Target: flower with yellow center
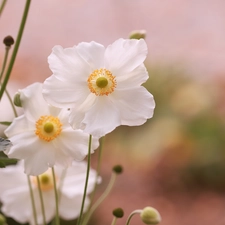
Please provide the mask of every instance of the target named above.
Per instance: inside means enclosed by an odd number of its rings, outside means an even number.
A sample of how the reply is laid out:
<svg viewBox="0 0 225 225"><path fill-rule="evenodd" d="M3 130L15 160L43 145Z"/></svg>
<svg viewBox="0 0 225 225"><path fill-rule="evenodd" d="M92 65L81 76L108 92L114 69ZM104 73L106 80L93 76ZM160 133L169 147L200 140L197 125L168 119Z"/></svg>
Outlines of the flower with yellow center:
<svg viewBox="0 0 225 225"><path fill-rule="evenodd" d="M30 223L28 224L35 225L33 216L29 189L26 174L24 174L24 168L23 161L21 161L16 165L8 166L5 168L0 168L0 179L1 183L0 188L0 200L2 204L1 210L6 216L11 217L21 224ZM72 166L65 171L60 167L55 167L56 182L60 197L59 206L59 217L66 220L76 219L79 215L81 204L86 171L87 166L85 162L73 162ZM39 176L40 184L42 192L44 203L46 219L47 223L51 222L55 215L55 202L53 180L51 169L49 169ZM30 179L33 191L35 205L37 214L38 224L43 224L40 200L38 190L37 177L31 177ZM93 190L96 177L96 172L91 168L89 176L89 180L87 192L89 195ZM85 201L85 211L89 203L89 198L87 197ZM100 181L99 177L98 181Z"/></svg>
<svg viewBox="0 0 225 225"><path fill-rule="evenodd" d="M35 83L20 91L19 91L21 103L24 110L24 115L17 117L5 131L5 133L12 143L12 147L4 152L11 158L24 159L25 172L30 175L38 175L55 165L60 165L64 167L71 165L72 160L82 160L87 155L89 135L80 130L73 130L68 122L69 111L66 109L60 109L49 105L44 99L42 95L42 83ZM98 147L98 140L93 137L92 147L92 151Z"/></svg>
<svg viewBox="0 0 225 225"><path fill-rule="evenodd" d="M147 119L152 117L155 104L153 97L142 85L148 78L148 73L143 63L147 54L147 45L143 39L138 40L134 39L119 39L112 44L105 48L104 46L95 42L85 43L81 43L71 48L64 49L60 46L54 46L51 54L48 59L50 68L54 74L44 82L43 89L43 94L48 103L60 108L70 108L69 122L74 129L83 129L84 131L97 137L101 137L110 132L120 125L136 126L145 123Z"/></svg>

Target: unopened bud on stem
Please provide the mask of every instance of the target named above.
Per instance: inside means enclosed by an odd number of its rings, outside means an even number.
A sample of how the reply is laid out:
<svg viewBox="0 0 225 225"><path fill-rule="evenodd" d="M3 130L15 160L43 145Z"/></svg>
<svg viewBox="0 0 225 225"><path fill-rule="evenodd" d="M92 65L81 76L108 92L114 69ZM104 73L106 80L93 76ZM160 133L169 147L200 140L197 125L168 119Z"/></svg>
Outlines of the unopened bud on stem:
<svg viewBox="0 0 225 225"><path fill-rule="evenodd" d="M122 218L124 214L124 212L122 208L117 208L113 210L113 215L118 218Z"/></svg>
<svg viewBox="0 0 225 225"><path fill-rule="evenodd" d="M155 208L151 207L145 207L142 211L140 215L140 216L142 220L145 224L157 224L161 222L161 217L159 213Z"/></svg>
<svg viewBox="0 0 225 225"><path fill-rule="evenodd" d="M146 35L146 31L144 30L134 30L136 31L132 31L129 36L130 39L142 39L140 38L145 39Z"/></svg>
<svg viewBox="0 0 225 225"><path fill-rule="evenodd" d="M8 47L9 47L14 44L14 40L12 36L7 36L3 39L3 43Z"/></svg>

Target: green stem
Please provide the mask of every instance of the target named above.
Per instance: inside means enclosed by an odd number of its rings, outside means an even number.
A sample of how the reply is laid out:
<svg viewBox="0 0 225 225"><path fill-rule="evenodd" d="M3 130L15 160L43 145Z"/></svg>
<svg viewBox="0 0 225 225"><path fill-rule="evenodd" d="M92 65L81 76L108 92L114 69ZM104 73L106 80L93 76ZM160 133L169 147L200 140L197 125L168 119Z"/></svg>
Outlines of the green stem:
<svg viewBox="0 0 225 225"><path fill-rule="evenodd" d="M3 0L0 8L0 16L1 16L4 8L7 1L8 0Z"/></svg>
<svg viewBox="0 0 225 225"><path fill-rule="evenodd" d="M28 13L31 0L27 0L26 3L23 15L20 26L19 30L15 44L11 58L6 74L0 92L0 101L2 98L3 94L5 90L11 73L16 57L21 40L22 36L26 21Z"/></svg>
<svg viewBox="0 0 225 225"><path fill-rule="evenodd" d="M8 57L8 55L10 48L9 46L6 46L5 51L5 53L2 67L0 75L0 82L1 82L3 75L6 65Z"/></svg>
<svg viewBox="0 0 225 225"><path fill-rule="evenodd" d="M47 225L46 221L45 210L43 198L41 187L39 176L36 176L38 185L39 196L40 198L41 208L43 219L43 224L46 225Z"/></svg>
<svg viewBox="0 0 225 225"><path fill-rule="evenodd" d="M102 202L103 202L110 192L111 191L116 179L117 175L117 174L113 172L109 183L107 187L103 193L99 198L93 205L88 212L87 216L86 216L84 221L83 224L84 225L86 225L88 222L90 218L93 213Z"/></svg>
<svg viewBox="0 0 225 225"><path fill-rule="evenodd" d="M114 215L112 223L111 224L111 225L115 225L117 220L117 219Z"/></svg>
<svg viewBox="0 0 225 225"><path fill-rule="evenodd" d="M8 91L7 90L6 88L5 91L5 92L12 107L14 114L15 117L18 117L18 115L15 107L11 97Z"/></svg>
<svg viewBox="0 0 225 225"><path fill-rule="evenodd" d="M98 161L96 173L95 184L94 189L91 195L90 200L90 205L89 209L91 206L93 201L97 186L98 182L97 182L99 177L101 165L102 157L103 147L104 137L102 137L100 141L99 149L98 154Z"/></svg>
<svg viewBox="0 0 225 225"><path fill-rule="evenodd" d="M55 174L54 167L52 167L52 171L53 179L54 186L55 200L56 210L55 223L56 225L60 225L59 212L59 199L57 187L56 183L56 179Z"/></svg>
<svg viewBox="0 0 225 225"><path fill-rule="evenodd" d="M31 201L33 214L35 225L38 225L37 218L36 210L34 198L33 191L31 184L30 178L31 177L27 176L29 188Z"/></svg>
<svg viewBox="0 0 225 225"><path fill-rule="evenodd" d="M86 177L84 190L82 202L80 213L77 223L77 225L80 225L82 220L83 213L85 200L86 198L87 189L89 176L90 169L91 157L91 149L92 139L92 135L90 135L89 138L88 152L87 165Z"/></svg>
<svg viewBox="0 0 225 225"><path fill-rule="evenodd" d="M130 221L133 216L133 215L138 214L139 214L143 211L141 210L134 210L129 216L127 220L125 225L129 225Z"/></svg>

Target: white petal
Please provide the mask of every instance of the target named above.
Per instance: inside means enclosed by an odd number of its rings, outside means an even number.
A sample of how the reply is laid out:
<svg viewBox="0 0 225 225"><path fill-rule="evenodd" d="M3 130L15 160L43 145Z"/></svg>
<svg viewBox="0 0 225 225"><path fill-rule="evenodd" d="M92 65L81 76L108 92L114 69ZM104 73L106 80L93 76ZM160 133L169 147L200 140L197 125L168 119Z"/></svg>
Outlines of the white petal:
<svg viewBox="0 0 225 225"><path fill-rule="evenodd" d="M44 141L38 141L35 146L31 147L36 149L34 153L28 157L24 159L25 173L29 175L35 175L33 176L39 175L43 173L50 167L54 166L55 162L55 148L51 142L48 143Z"/></svg>
<svg viewBox="0 0 225 225"><path fill-rule="evenodd" d="M53 73L59 80L63 81L67 80L74 81L86 81L87 77L91 72L91 69L85 61L81 58L77 52L76 47L63 49L61 46L55 46L52 50L51 54L48 58L49 66ZM86 77L83 75L86 74Z"/></svg>
<svg viewBox="0 0 225 225"><path fill-rule="evenodd" d="M118 126L119 126L121 122L120 119L120 114L119 110L116 105L112 102L110 100L107 96L101 96L97 98L95 102L88 111L83 112L83 120L80 123L78 128L82 129L87 133L99 138L109 133L113 130ZM74 121L70 120L68 120L72 123L71 125L75 124L78 125L77 121L76 120L76 109L75 109L71 111L71 115ZM78 112L78 114L82 115L82 112ZM80 115L79 120L81 117Z"/></svg>
<svg viewBox="0 0 225 225"><path fill-rule="evenodd" d="M38 146L38 143L39 141L36 135L32 132L28 131L29 132L24 131L24 132L11 137L10 138L11 141L13 145L12 146L6 153L10 158L14 158L23 159L30 156L31 155L36 151L37 151L36 146Z"/></svg>
<svg viewBox="0 0 225 225"><path fill-rule="evenodd" d="M34 125L32 121L27 120L27 118L23 115L21 116L20 116L14 119L11 125L6 129L4 133L5 133L8 138L9 138L15 135L22 133L26 131L30 131L34 130Z"/></svg>
<svg viewBox="0 0 225 225"><path fill-rule="evenodd" d="M89 135L80 130L74 130L71 128L69 128L65 130L64 129L60 136L56 139L54 141L55 146L58 146L58 148L63 149L64 152L70 157L78 161L83 160L87 154L88 152L88 147ZM94 151L98 146L98 142L96 138L93 138L91 153L95 152Z"/></svg>
<svg viewBox="0 0 225 225"><path fill-rule="evenodd" d="M120 91L118 90L113 93L113 100L114 102L120 110L121 120L121 125L125 125L134 126L141 125L146 122L146 120L152 117L154 112L155 104L153 97L144 87L140 86L140 87L134 89L126 90L122 90Z"/></svg>
<svg viewBox="0 0 225 225"><path fill-rule="evenodd" d="M76 48L79 54L89 65L92 70L98 69L104 67L104 56L105 48L104 46L93 41L89 43L85 42L80 43Z"/></svg>
<svg viewBox="0 0 225 225"><path fill-rule="evenodd" d="M20 165L11 165L4 168L0 168L0 179L1 183L0 188L0 199L4 191L9 190L7 189L15 188L15 183L17 187L18 186L23 186L27 187L27 179L23 172L23 167ZM18 164L20 164L19 162Z"/></svg>
<svg viewBox="0 0 225 225"><path fill-rule="evenodd" d="M107 47L105 53L105 67L110 70L113 74L113 75L118 76L123 75L123 73L131 72L133 70L137 67L142 64L146 57L147 53L147 47L146 42L142 39L138 40L134 39L119 39Z"/></svg>
<svg viewBox="0 0 225 225"><path fill-rule="evenodd" d="M25 115L28 119L29 120L36 122L37 119L42 115L47 115L49 114L47 102L44 99L42 95L42 84L40 83L33 83L33 84L21 90L19 90L20 94L20 98L22 103L22 107L23 107Z"/></svg>
<svg viewBox="0 0 225 225"><path fill-rule="evenodd" d="M144 64L142 64L132 71L127 73L123 73L116 77L117 84L116 89L128 89L132 88L137 87L144 83L149 77L148 73Z"/></svg>
<svg viewBox="0 0 225 225"><path fill-rule="evenodd" d="M59 207L59 211L60 217L66 220L69 220L77 218L79 216L81 205L82 199L82 195L78 195L72 198L69 197L63 194L62 194L60 203ZM84 213L87 209L87 207L89 203L90 202L88 198L86 198L84 208Z"/></svg>
<svg viewBox="0 0 225 225"><path fill-rule="evenodd" d="M22 224L28 222L31 217L33 217L31 203L28 187L29 186L25 187L20 187L13 189L11 189L6 192L5 191L3 195L1 198L2 204L3 202L2 212L9 217L11 217ZM21 206L22 203L22 208Z"/></svg>
<svg viewBox="0 0 225 225"><path fill-rule="evenodd" d="M43 95L47 102L57 107L62 108L72 108L78 105L82 104L82 103L87 97L90 92L87 86L87 81L83 82L84 81L80 82L79 81L78 79L77 82L64 81L60 80L55 76L53 74L52 76L45 80L43 87Z"/></svg>
<svg viewBox="0 0 225 225"><path fill-rule="evenodd" d="M72 197L71 198L79 194L80 195L82 195L84 188L86 176L87 164L86 162L73 162L73 165L67 169L65 178L63 182L63 186L62 187L61 192L68 196ZM96 180L96 171L92 169L90 169L89 174L88 186L87 191L88 194L92 192L93 191ZM99 178L97 181L98 181L99 184Z"/></svg>

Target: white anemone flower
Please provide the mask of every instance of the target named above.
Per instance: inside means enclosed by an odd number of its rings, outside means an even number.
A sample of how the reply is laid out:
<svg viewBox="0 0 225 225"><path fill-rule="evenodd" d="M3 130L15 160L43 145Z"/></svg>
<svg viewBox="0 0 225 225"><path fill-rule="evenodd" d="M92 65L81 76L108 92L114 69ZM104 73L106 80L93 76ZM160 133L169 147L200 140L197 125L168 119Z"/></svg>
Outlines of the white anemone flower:
<svg viewBox="0 0 225 225"><path fill-rule="evenodd" d="M2 203L2 211L6 216L11 217L20 223L27 223L34 225L35 223L32 207L27 175L23 171L23 163L20 162L16 165L8 166L8 167L0 169L0 178L1 182L0 189L0 200ZM82 200L87 167L86 162L76 162L74 161L71 167L63 170L62 167L55 167L55 171L57 186L59 190L59 215L61 219L69 220L77 218L79 214ZM40 175L39 175L41 191L43 196L46 220L47 223L51 221L55 216L55 198L52 173L50 168L47 171ZM39 194L37 182L37 178L31 176L30 179L33 192L38 224L43 224L43 219ZM88 194L93 191L96 179L96 171L90 169L89 180L87 191ZM84 210L86 210L90 202L88 196L85 201L85 205Z"/></svg>
<svg viewBox="0 0 225 225"><path fill-rule="evenodd" d="M35 83L19 91L21 103L24 110L24 114L14 119L12 123L4 132L12 143L12 147L4 152L11 158L24 159L25 172L29 175L38 175L46 171L50 167L56 165L60 165L64 167L71 165L72 160L82 161L88 153L88 149L89 135L80 130L73 130L68 122L69 111L66 109L60 109L49 105L44 99L42 93L42 83ZM92 140L92 147L91 152L98 147L98 140L94 137Z"/></svg>
<svg viewBox="0 0 225 225"><path fill-rule="evenodd" d="M142 39L138 40L134 39L119 39L105 48L104 46L93 41L89 43L82 42L76 46L64 49L60 46L54 46L51 54L48 58L49 65L53 75L44 81L43 90L44 98L51 104L57 107L71 109L71 113L69 118L69 122L73 128L83 129L84 131L97 137L103 136L115 129L116 127L122 125L135 126L144 124L147 119L152 117L155 104L153 97L142 85L149 77L146 69L143 63L147 54L147 47L146 42Z"/></svg>

